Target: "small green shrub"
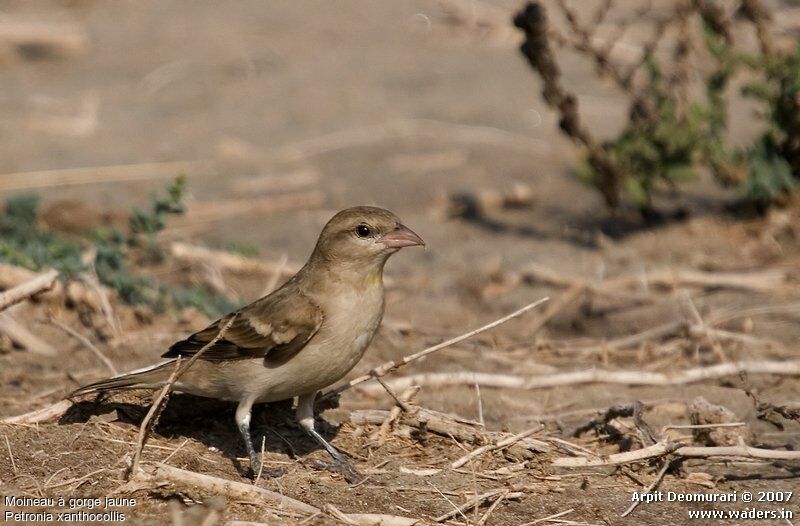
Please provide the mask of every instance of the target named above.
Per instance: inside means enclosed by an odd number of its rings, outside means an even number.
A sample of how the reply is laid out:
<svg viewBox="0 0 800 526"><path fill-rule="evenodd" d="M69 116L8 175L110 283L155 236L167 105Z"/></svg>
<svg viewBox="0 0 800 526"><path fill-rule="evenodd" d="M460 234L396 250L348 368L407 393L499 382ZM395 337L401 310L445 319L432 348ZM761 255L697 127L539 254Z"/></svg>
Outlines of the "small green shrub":
<svg viewBox="0 0 800 526"><path fill-rule="evenodd" d="M556 0L572 33L568 36L556 36L548 21L545 8L538 2L529 3L513 20L527 38L520 49L544 82L543 95L547 103L562 113L561 130L586 149L586 160L576 171L581 179L595 186L603 195L610 209L628 201L646 215L653 211L652 196L661 189L674 193L682 184L707 171L723 186L735 186L740 200L762 209L785 198L800 183L800 45L790 52L778 51L771 38L771 16L759 0L739 0L737 13L750 22L758 37L759 51L743 51L734 44L731 19L715 0L681 0L675 3L672 14L656 23L652 40L644 44L643 60L628 69L613 62L609 56L614 44L596 45L592 28L583 25L565 0ZM580 121L576 97L563 86L552 42L564 43L595 61L598 75L611 79L630 97L629 121L616 137L600 143ZM768 129L749 146L737 148L727 143L728 99L726 91L734 74L745 69L756 79L742 88L742 94L757 101L764 109L754 126ZM705 89L699 94L688 89L688 55L702 55L708 68L701 73ZM669 56L656 53L668 28L678 29ZM692 19L699 19L703 46L695 50L691 45ZM615 3L605 1L590 18L602 21Z"/></svg>
<svg viewBox="0 0 800 526"><path fill-rule="evenodd" d="M82 253L94 246L95 256L93 264L99 281L117 292L121 301L134 305L147 305L157 310L172 306L179 308L193 306L210 316L218 315L235 307L223 297L202 286L169 288L157 285L149 276L131 271L132 266L146 268L163 261L164 253L157 240L157 235L165 226L169 216L184 213L183 198L186 184L185 178L180 177L167 187L164 193L153 195L150 209L135 208L128 220L128 232L112 227L99 228L82 238L74 238L40 227L38 220L39 197L35 195L20 195L9 198L0 216L0 261L34 270L49 268L57 269L63 278L68 279L91 269L82 260Z"/></svg>
<svg viewBox="0 0 800 526"><path fill-rule="evenodd" d="M37 195L22 195L9 198L6 203L4 213L0 215L0 261L32 269L47 267L57 269L63 277L68 278L83 270L84 266L81 260L82 249L80 245L56 233L42 229L37 222L39 199Z"/></svg>

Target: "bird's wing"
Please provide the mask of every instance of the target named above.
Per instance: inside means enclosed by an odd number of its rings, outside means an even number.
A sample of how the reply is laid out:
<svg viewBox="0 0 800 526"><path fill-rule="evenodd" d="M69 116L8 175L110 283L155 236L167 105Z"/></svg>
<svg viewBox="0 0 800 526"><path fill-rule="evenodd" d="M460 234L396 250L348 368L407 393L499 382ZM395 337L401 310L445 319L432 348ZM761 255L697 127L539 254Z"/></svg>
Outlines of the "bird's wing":
<svg viewBox="0 0 800 526"><path fill-rule="evenodd" d="M237 316L233 323L221 339L203 353L201 359L211 361L262 358L271 361L284 361L302 349L320 328L323 318L321 309L294 287L283 287L266 297L220 319L186 339L173 344L163 357L187 357L196 353L204 346L214 339L222 328L230 321L231 317Z"/></svg>

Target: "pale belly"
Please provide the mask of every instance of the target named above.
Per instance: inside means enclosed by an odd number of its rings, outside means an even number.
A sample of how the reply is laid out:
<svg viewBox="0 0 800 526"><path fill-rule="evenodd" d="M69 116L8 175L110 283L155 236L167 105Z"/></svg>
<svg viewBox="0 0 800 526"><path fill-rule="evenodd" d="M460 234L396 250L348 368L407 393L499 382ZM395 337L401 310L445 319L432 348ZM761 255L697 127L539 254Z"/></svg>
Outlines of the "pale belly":
<svg viewBox="0 0 800 526"><path fill-rule="evenodd" d="M355 309L330 309L334 312L357 312L356 316L331 315L305 348L282 364L271 365L260 358L225 362L207 362L200 360L186 373L177 386L178 390L198 395L236 401L249 397L258 402L268 402L282 400L303 394L314 392L336 383L349 373L361 359L371 342L381 320L383 311L383 295L375 298L361 297L354 300L363 304ZM381 301L376 309L369 301ZM369 318L362 315L367 312L376 313Z"/></svg>

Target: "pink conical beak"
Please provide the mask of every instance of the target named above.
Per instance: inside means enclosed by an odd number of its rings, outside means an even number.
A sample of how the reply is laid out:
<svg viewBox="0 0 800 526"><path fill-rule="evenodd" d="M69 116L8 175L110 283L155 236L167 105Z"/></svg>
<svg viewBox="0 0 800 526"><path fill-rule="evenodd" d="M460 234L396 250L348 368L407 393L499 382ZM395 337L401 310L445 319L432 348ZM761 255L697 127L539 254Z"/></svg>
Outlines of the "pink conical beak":
<svg viewBox="0 0 800 526"><path fill-rule="evenodd" d="M387 248L400 248L414 246L424 246L425 244L424 240L409 228L399 223L396 228L391 232L383 236L380 240Z"/></svg>

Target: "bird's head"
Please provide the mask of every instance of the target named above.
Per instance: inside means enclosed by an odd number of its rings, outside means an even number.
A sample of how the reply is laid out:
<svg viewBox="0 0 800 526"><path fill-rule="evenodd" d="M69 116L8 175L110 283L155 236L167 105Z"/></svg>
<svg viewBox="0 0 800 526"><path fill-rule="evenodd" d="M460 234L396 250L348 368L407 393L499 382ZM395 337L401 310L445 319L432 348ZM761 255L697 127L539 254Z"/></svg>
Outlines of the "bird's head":
<svg viewBox="0 0 800 526"><path fill-rule="evenodd" d="M319 237L315 250L315 256L331 262L350 263L365 265L372 263L382 265L390 255L404 247L417 246L424 246L424 241L414 232L402 224L399 218L393 213L381 208L366 206L357 206L340 211L325 225Z"/></svg>

